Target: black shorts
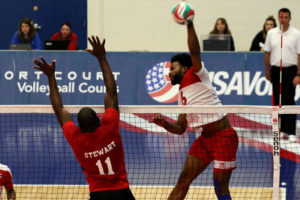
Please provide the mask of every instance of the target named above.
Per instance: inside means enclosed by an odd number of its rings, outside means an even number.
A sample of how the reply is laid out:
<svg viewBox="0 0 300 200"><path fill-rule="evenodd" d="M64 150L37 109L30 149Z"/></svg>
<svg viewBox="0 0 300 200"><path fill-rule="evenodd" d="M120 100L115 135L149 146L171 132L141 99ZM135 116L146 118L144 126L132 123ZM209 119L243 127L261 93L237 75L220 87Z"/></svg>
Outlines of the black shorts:
<svg viewBox="0 0 300 200"><path fill-rule="evenodd" d="M125 188L127 189L113 190L102 191L92 192L90 194L90 200L135 200L135 199L130 189L129 188Z"/></svg>

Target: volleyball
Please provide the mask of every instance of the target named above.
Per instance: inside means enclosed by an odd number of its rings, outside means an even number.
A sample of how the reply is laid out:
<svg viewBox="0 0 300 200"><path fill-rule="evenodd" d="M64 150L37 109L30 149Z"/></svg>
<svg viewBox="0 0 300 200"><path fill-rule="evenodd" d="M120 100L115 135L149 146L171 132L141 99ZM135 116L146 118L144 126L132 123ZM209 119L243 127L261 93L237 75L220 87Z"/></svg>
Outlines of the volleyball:
<svg viewBox="0 0 300 200"><path fill-rule="evenodd" d="M190 4L189 4L185 2L180 2L173 7L172 12L173 17L176 22L180 24L187 24L193 21L194 15L194 11Z"/></svg>

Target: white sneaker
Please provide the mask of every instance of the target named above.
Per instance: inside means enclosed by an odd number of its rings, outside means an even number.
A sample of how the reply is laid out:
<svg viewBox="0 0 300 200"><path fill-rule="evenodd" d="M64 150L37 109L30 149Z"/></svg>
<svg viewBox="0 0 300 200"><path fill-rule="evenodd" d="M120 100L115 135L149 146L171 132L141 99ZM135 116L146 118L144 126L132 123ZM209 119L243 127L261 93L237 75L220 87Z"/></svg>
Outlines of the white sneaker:
<svg viewBox="0 0 300 200"><path fill-rule="evenodd" d="M288 139L289 137L289 135L288 134L284 132L280 132L280 139Z"/></svg>
<svg viewBox="0 0 300 200"><path fill-rule="evenodd" d="M288 138L290 143L296 143L297 141L296 135L289 135L289 137Z"/></svg>

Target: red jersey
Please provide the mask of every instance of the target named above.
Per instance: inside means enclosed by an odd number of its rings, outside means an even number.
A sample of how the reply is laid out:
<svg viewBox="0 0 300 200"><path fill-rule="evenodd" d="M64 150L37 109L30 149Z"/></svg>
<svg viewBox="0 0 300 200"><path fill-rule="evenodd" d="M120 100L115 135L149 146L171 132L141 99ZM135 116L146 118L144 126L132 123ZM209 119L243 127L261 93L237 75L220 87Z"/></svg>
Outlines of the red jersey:
<svg viewBox="0 0 300 200"><path fill-rule="evenodd" d="M68 38L66 38L66 40L70 40L70 42L68 46L68 50L77 50L77 44L78 42L77 35L74 33L72 31ZM63 39L60 32L58 32L54 34L51 38L51 40L63 40Z"/></svg>
<svg viewBox="0 0 300 200"><path fill-rule="evenodd" d="M3 186L8 190L12 188L13 188L13 181L11 172L9 168L8 167L8 166L0 164L0 200L1 198L2 190Z"/></svg>
<svg viewBox="0 0 300 200"><path fill-rule="evenodd" d="M90 192L109 190L116 190L129 188L129 183L127 179L122 141L119 130L119 113L113 108L106 109L101 121L101 125L95 132L89 133L82 133L79 128L75 125L73 121L69 121L62 125L64 134L82 168L84 173L87 175L86 179L89 185Z"/></svg>

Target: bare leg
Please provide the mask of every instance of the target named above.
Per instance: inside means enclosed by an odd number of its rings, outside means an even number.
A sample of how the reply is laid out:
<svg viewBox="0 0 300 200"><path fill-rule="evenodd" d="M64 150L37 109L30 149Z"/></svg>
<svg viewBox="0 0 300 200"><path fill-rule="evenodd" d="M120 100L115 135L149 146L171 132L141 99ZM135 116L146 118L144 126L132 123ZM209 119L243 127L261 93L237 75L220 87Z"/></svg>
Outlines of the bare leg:
<svg viewBox="0 0 300 200"><path fill-rule="evenodd" d="M230 195L229 187L229 183L230 181L232 171L227 171L229 172L214 172L213 179L214 177L214 186L215 192L218 197L228 195Z"/></svg>
<svg viewBox="0 0 300 200"><path fill-rule="evenodd" d="M205 170L208 165L209 164L206 164L197 157L190 155L188 155L185 161L184 167L175 186L175 187L169 196L168 200L183 200L186 195L188 191L190 185L195 178L201 173Z"/></svg>

